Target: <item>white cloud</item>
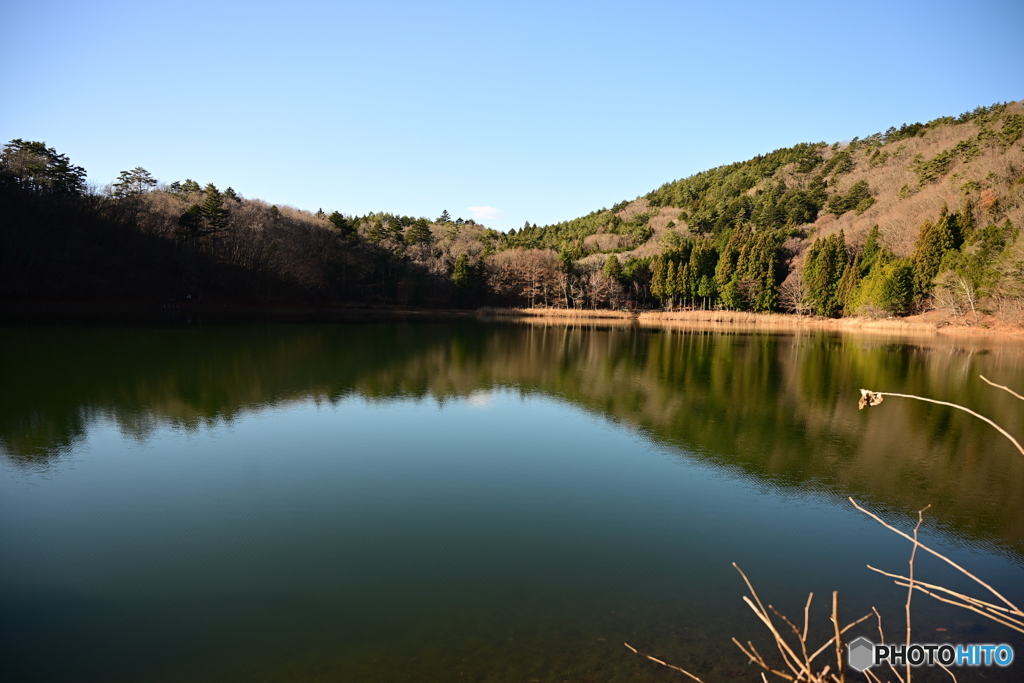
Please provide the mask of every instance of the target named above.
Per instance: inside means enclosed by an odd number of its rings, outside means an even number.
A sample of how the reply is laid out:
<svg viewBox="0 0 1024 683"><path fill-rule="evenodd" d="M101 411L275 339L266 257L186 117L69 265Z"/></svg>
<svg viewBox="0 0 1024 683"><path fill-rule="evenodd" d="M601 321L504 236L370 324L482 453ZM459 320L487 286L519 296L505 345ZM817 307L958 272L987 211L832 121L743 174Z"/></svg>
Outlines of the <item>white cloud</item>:
<svg viewBox="0 0 1024 683"><path fill-rule="evenodd" d="M471 218L475 220L483 220L483 221L495 219L503 212L500 209L488 206L475 206L466 208L471 212Z"/></svg>
<svg viewBox="0 0 1024 683"><path fill-rule="evenodd" d="M490 392L481 392L477 391L469 395L466 399L466 403L477 408L488 408L494 399L494 393Z"/></svg>

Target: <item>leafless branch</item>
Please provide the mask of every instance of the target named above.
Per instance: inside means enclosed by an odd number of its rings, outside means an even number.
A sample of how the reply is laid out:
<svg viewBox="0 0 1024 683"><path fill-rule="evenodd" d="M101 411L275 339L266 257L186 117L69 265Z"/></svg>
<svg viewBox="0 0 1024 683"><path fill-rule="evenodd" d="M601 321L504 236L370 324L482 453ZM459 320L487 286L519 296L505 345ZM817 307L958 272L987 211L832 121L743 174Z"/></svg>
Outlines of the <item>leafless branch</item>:
<svg viewBox="0 0 1024 683"><path fill-rule="evenodd" d="M1008 388L1007 386L996 384L992 382L982 375L978 375L981 379L990 385L1004 390L1019 399L1024 400L1024 396L1023 396Z"/></svg>
<svg viewBox="0 0 1024 683"><path fill-rule="evenodd" d="M884 392L877 392L865 389L860 389L862 396L859 403L860 409L880 404L884 396L908 398L950 407L966 412L991 425L1013 443L1020 453L1024 455L1024 447L1010 434L1000 426L990 419L970 409L958 404L907 394Z"/></svg>
<svg viewBox="0 0 1024 683"><path fill-rule="evenodd" d="M704 683L700 678L689 672L679 667L667 663L652 656L639 652L628 643L624 643L625 646L633 652L654 662L666 667L680 672L699 683Z"/></svg>
<svg viewBox="0 0 1024 683"><path fill-rule="evenodd" d="M1015 612L1020 613L1020 609L992 587L950 559L938 552L921 543L917 543L919 547L944 561L970 578L988 590L1010 608L1010 610ZM913 542L915 541L911 536L897 529L884 521L876 515L862 507L851 497L849 499L854 506L859 510L895 533Z"/></svg>

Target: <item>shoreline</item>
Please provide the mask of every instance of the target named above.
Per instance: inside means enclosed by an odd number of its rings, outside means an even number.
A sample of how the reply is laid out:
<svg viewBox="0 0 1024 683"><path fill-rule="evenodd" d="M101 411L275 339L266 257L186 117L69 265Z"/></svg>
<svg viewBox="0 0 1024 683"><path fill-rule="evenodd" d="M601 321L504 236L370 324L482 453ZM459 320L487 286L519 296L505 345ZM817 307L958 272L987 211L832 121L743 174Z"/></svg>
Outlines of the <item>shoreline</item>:
<svg viewBox="0 0 1024 683"><path fill-rule="evenodd" d="M1010 324L988 317L982 324L974 325L957 324L940 315L925 314L903 318L874 319L854 317L837 319L774 313L758 313L735 311L610 311L535 309L488 309L488 317L525 320L559 322L598 320L605 323L612 322L632 323L646 328L705 329L767 331L803 331L818 330L857 333L885 334L902 336L983 337L1024 341L1024 327Z"/></svg>
<svg viewBox="0 0 1024 683"><path fill-rule="evenodd" d="M701 329L794 332L814 330L921 337L980 337L1024 342L1024 327L987 316L976 325L967 325L934 311L905 318L874 319L853 317L836 319L778 313L758 313L722 310L638 311L532 308L429 309L405 307L339 306L247 306L183 304L179 305L65 304L0 304L0 325L41 324L130 324L134 322L164 324L199 322L322 322L356 320L380 321L445 319L511 321L561 324L589 322L656 329Z"/></svg>

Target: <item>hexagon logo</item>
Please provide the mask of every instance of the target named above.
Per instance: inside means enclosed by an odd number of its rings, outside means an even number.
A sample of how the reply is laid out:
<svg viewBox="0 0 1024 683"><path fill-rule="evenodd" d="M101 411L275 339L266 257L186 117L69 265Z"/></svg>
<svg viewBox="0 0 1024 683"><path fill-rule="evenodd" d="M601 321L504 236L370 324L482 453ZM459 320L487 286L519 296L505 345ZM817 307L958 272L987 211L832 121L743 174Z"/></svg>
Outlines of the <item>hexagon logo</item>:
<svg viewBox="0 0 1024 683"><path fill-rule="evenodd" d="M874 661L874 644L864 637L859 637L848 644L848 665L853 669L859 672L862 672L873 665Z"/></svg>

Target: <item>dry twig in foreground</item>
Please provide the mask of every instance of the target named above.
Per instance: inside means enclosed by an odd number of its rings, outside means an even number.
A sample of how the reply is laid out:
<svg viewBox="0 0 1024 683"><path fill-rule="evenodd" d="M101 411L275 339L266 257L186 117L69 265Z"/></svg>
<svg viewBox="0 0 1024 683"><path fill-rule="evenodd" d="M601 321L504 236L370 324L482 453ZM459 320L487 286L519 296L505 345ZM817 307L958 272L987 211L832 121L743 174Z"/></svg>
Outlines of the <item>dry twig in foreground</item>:
<svg viewBox="0 0 1024 683"><path fill-rule="evenodd" d="M774 668L749 640L745 645L733 637L733 643L754 663L762 668L761 677L767 682L766 673L796 683L845 683L845 670L842 659L843 653L842 634L872 616L868 614L842 628L838 618L838 593L834 592L832 598L832 611L830 619L835 635L811 653L808 648L809 613L814 593L809 594L804 610L804 618L802 631L789 619L774 609L772 605L765 607L745 573L734 562L733 564L750 590L750 596L744 596L743 600L772 634L777 649L785 665L784 669ZM690 672L649 655L639 652L627 643L623 644L635 653L657 663L680 672L700 683L704 681ZM815 660L831 647L837 660L835 664L826 664L818 670ZM783 621L785 626L774 623L771 613ZM788 627L792 634L788 639L784 635Z"/></svg>
<svg viewBox="0 0 1024 683"><path fill-rule="evenodd" d="M859 409L879 405L885 396L913 399L954 408L968 413L994 427L1016 447L1018 451L1024 454L1024 447L1015 438L999 425L990 419L970 409L955 403L947 402L914 395L886 392L878 392L861 388L861 398L859 402ZM980 375L984 381L991 385L1005 390L1018 398L1024 400L1022 396L1004 386L995 384Z"/></svg>
<svg viewBox="0 0 1024 683"><path fill-rule="evenodd" d="M862 507L850 498L851 503L859 510L892 531L914 543L914 553L919 547L941 559L987 590L1003 604L997 604L971 597L947 588L914 580L912 554L910 577L905 577L885 572L869 565L869 569L896 579L895 584L908 588L909 593L918 590L939 600L979 614L1024 634L1024 612L992 587L942 554L920 543L917 538L917 531L920 526L920 511L918 525L915 529L913 537L895 528ZM884 396L909 398L949 406L965 411L993 426L1009 440L1024 455L1024 449L1016 439L993 421L963 406L913 395L879 392L861 389L860 408L878 405ZM1024 400L1023 396L1003 385L996 384L979 374L981 379L991 386L1004 390L1019 399ZM909 628L909 600L908 596L908 632Z"/></svg>
<svg viewBox="0 0 1024 683"><path fill-rule="evenodd" d="M1024 634L1024 612L992 587L944 555L920 542L918 537L924 514L930 505L918 511L918 520L911 535L897 529L861 506L851 496L850 501L854 507L892 531L913 543L907 577L889 573L867 565L871 570L896 579L895 584L908 589L905 606L906 624L906 647L912 643L911 606L913 592L917 590L939 600L974 612ZM766 672L793 683L845 683L845 667L842 655L842 636L847 630L869 618L870 613L840 629L838 617L838 592L833 592L831 621L836 634L812 654L808 654L807 641L809 614L813 593L809 594L804 610L803 631L770 605L766 610L748 578L738 566L732 563L743 578L751 594L742 598L772 634L775 643L788 671L773 668L749 640L745 645L733 638L734 642L750 661L761 666L761 679L767 683ZM1003 605L974 598L943 587L914 579L914 568L918 547L944 561L993 594ZM961 405L913 395L865 390L861 389L860 409L881 404L884 396L909 398L951 407L964 411L993 426L1024 454L1024 449L1016 439L993 421ZM836 659L836 673L827 665L816 673L812 662L833 643ZM681 668L640 652L627 643L623 644L633 652L664 666L680 672L699 683L704 683L699 677ZM796 649L784 637L771 618L769 610L784 622L793 633ZM912 671L908 662L904 678L891 662L890 669L899 683L911 683ZM987 384L1004 390L1023 401L1023 396L980 375ZM869 668L862 671L870 683L882 683L882 679ZM885 642L881 616L873 606L881 644ZM941 667L957 682L954 673L940 663Z"/></svg>
<svg viewBox="0 0 1024 683"><path fill-rule="evenodd" d="M915 549L920 548L942 560L990 592L1004 604L999 605L965 595L943 587L915 580L911 577L906 577L889 573L868 565L871 570L896 579L895 584L914 590L918 590L939 600L977 613L1024 634L1024 612L991 586L944 555L925 545L916 539L916 533L913 537L897 529L859 505L854 499L850 498L851 503L859 510L895 533L914 543Z"/></svg>

